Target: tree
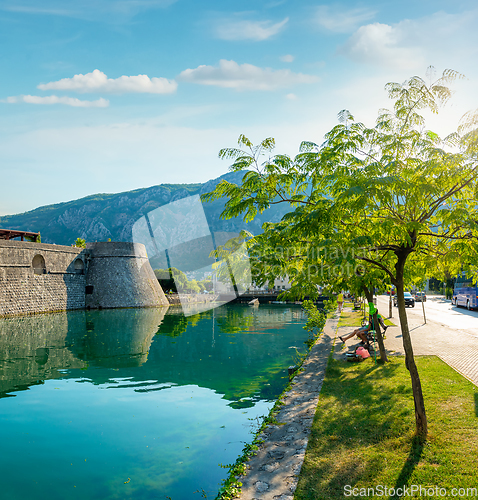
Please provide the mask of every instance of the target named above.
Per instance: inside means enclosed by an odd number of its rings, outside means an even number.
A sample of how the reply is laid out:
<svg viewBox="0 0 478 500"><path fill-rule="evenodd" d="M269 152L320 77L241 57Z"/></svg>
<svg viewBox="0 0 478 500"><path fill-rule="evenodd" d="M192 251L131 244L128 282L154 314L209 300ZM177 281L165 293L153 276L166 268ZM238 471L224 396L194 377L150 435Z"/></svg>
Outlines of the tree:
<svg viewBox="0 0 478 500"><path fill-rule="evenodd" d="M453 95L448 85L462 75L447 69L441 77L433 81L434 71L429 67L428 82L416 76L402 84L392 83L386 85L389 96L394 102L393 110L380 110L376 125L370 128L357 121L347 109L339 113L339 123L326 135L323 145L307 142L302 143L300 154L293 159L285 155L276 155L261 162L262 156L273 151L275 143L270 137L256 147L244 136L239 137L239 147L221 150L219 157L234 160L231 170L245 170L242 185L236 185L223 181L203 199L228 198L223 214L226 218L243 214L245 220L250 220L274 203L289 203L292 210L277 224L264 224L264 235L250 240L250 246L258 245L262 251L255 264L266 261L290 272L294 270L292 293L306 290L311 291L319 278L309 276L308 266L326 264L327 269L354 262L350 276L356 275L356 267L362 262L362 276L374 269L380 271L396 287L406 366L410 373L415 407L416 433L423 438L427 436L427 421L423 395L410 337L403 294L406 286L425 268L432 275L444 261L448 270L455 273L461 268L460 256L476 253L476 222L473 218L478 162L478 113L469 113L456 132L443 139L425 128L425 119L420 113L426 111L436 112ZM278 237L290 242L288 259L269 253ZM340 276L347 274L340 268ZM324 251L336 248L334 253Z"/></svg>
<svg viewBox="0 0 478 500"><path fill-rule="evenodd" d="M165 269L155 269L154 271L155 275L158 280L169 280L171 276L170 271L171 270Z"/></svg>
<svg viewBox="0 0 478 500"><path fill-rule="evenodd" d="M79 237L75 240L74 246L80 248L86 248L86 240Z"/></svg>

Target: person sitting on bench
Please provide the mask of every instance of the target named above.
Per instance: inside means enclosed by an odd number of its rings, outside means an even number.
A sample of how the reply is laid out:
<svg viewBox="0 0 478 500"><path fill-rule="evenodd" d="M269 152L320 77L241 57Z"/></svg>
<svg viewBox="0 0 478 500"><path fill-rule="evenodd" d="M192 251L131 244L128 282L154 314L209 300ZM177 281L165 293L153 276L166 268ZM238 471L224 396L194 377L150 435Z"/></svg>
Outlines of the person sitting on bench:
<svg viewBox="0 0 478 500"><path fill-rule="evenodd" d="M361 327L355 330L351 333L343 337L339 336L339 339L344 343L349 339L355 336L356 336L361 339L366 348L370 348L369 343L367 336L368 332L373 329L372 328L372 324L373 323L369 322L368 326Z"/></svg>
<svg viewBox="0 0 478 500"><path fill-rule="evenodd" d="M373 315L376 311L377 315L377 318L378 322L382 328L384 335L386 331L388 327L389 326L386 326L384 321L382 317L379 313L378 310L373 303L369 303L369 323L373 324Z"/></svg>

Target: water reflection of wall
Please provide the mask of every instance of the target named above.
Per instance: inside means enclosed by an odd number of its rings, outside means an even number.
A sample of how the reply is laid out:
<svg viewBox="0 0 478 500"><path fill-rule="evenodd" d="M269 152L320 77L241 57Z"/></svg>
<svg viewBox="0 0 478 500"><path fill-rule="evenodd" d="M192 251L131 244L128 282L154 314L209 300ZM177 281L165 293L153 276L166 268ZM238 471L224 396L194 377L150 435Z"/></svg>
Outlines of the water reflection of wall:
<svg viewBox="0 0 478 500"><path fill-rule="evenodd" d="M116 379L126 380L125 384L133 384L136 391L145 392L161 390L167 385L194 385L211 389L224 396L232 406L250 406L258 399L274 400L282 389L287 376L287 368L293 361L296 346L304 352L303 342L307 336L302 327L303 321L300 308L267 306L253 307L228 305L223 308L188 317L180 314L165 314L167 309L147 308L84 311L12 318L0 320L0 397L53 378L85 379L95 384L107 384L110 388L122 386Z"/></svg>
<svg viewBox="0 0 478 500"><path fill-rule="evenodd" d="M67 338L68 349L79 359L90 365L115 368L120 367L130 367L139 366L146 362L152 340L162 321L168 308L155 308L115 309L99 311L86 311L84 315L85 319L81 329L70 328Z"/></svg>
<svg viewBox="0 0 478 500"><path fill-rule="evenodd" d="M68 332L69 323L67 313L54 313L46 315L17 317L0 320L0 395L15 389L26 388L30 385L40 383L46 379L61 378L62 374L58 370L69 368L83 368L85 364L65 348L65 342Z"/></svg>
<svg viewBox="0 0 478 500"><path fill-rule="evenodd" d="M113 367L137 367L146 362L152 339L163 319L167 308L130 309L95 311L78 311L0 319L0 397L9 392L25 389L49 379L64 378L69 375L61 371L71 369L80 369L85 370L90 366Z"/></svg>

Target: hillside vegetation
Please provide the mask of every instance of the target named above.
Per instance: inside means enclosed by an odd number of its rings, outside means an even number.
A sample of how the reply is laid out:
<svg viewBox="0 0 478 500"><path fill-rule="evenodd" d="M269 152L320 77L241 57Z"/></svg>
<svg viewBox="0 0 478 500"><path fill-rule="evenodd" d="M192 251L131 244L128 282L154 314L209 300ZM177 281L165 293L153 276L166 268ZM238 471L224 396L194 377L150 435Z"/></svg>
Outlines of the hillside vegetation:
<svg viewBox="0 0 478 500"><path fill-rule="evenodd" d="M41 233L42 242L66 245L74 244L78 237L88 241L132 241L132 226L143 215L163 205L182 198L211 191L223 179L239 184L244 173L238 172L227 174L202 184L165 184L114 194L96 194L80 199L58 204L44 206L28 212L12 215L0 216L0 228L21 230ZM260 232L263 221L278 221L284 211L274 207L255 219L252 223L245 224L240 218L221 220L220 215L224 207L223 200L217 200L203 205L211 230L237 232L244 228L256 234Z"/></svg>

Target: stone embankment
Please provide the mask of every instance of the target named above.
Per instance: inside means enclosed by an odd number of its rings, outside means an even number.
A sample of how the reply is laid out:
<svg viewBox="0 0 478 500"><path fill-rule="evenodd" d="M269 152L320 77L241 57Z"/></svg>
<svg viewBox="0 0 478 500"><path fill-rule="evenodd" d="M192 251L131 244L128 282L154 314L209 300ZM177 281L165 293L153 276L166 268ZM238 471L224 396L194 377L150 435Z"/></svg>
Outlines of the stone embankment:
<svg viewBox="0 0 478 500"><path fill-rule="evenodd" d="M170 305L192 304L203 303L209 303L217 301L219 296L218 294L183 294L173 293L171 294L166 294L166 297Z"/></svg>

